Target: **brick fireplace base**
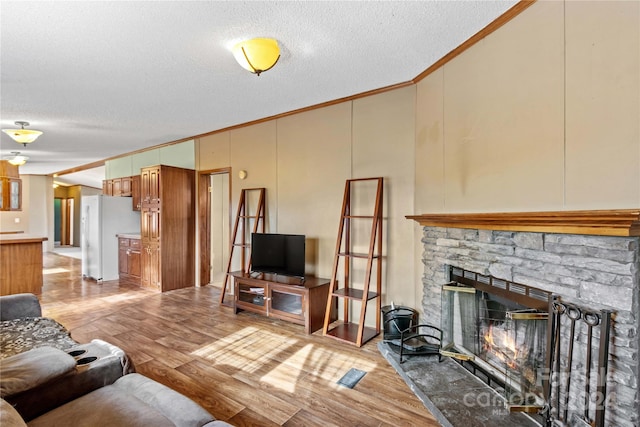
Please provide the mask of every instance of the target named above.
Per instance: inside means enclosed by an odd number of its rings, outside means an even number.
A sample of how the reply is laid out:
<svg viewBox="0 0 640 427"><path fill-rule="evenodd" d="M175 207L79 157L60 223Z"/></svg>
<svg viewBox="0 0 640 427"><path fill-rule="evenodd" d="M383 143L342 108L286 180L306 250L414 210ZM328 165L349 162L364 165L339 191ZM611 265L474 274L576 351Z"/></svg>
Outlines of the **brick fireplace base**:
<svg viewBox="0 0 640 427"><path fill-rule="evenodd" d="M442 362L438 362L438 356L412 356L400 365L398 356L385 342L378 342L378 349L432 414L440 424L446 427L462 426L469 427L487 426L498 427L524 427L540 425L524 414L518 413L509 413L504 404L504 400L491 388L454 361L445 357Z"/></svg>

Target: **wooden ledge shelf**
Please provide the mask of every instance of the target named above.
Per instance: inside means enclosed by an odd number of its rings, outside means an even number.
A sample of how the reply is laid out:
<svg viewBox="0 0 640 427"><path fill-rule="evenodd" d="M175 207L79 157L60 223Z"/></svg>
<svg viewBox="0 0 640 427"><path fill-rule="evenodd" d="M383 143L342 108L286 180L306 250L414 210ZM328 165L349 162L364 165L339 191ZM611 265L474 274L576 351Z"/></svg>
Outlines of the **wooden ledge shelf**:
<svg viewBox="0 0 640 427"><path fill-rule="evenodd" d="M640 209L622 209L620 210L591 210L569 211L525 212L484 213L440 213L416 215L409 215L405 218L417 221L422 226L446 227L455 228L534 232L569 234L582 234L625 237L640 236Z"/></svg>

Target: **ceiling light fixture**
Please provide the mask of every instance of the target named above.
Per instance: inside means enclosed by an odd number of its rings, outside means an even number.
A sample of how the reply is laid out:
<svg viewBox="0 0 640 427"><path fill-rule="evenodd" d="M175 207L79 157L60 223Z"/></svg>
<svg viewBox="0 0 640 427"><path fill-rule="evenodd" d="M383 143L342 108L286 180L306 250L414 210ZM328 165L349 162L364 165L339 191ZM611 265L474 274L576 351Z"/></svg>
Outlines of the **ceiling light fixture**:
<svg viewBox="0 0 640 427"><path fill-rule="evenodd" d="M9 135L13 139L17 142L23 144L26 148L26 144L30 143L36 140L43 133L42 131L25 129L25 126L29 126L29 122L23 121L16 121L14 125L21 126L21 129L2 129L2 131Z"/></svg>
<svg viewBox="0 0 640 427"><path fill-rule="evenodd" d="M15 166L20 166L24 165L29 158L29 157L21 155L20 152L12 152L12 155L4 158L11 164Z"/></svg>
<svg viewBox="0 0 640 427"><path fill-rule="evenodd" d="M235 45L232 50L236 61L244 68L257 75L272 68L277 62L280 56L280 52L278 44L275 39L263 38L256 38L240 42Z"/></svg>

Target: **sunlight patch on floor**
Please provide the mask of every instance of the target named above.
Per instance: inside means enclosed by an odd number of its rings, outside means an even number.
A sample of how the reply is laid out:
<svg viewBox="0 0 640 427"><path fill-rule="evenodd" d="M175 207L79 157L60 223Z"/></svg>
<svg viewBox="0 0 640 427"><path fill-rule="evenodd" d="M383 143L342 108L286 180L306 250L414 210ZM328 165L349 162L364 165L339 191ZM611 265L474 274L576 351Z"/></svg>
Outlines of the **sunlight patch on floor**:
<svg viewBox="0 0 640 427"><path fill-rule="evenodd" d="M352 355L348 355L344 353L325 348L317 348L311 356L309 362L314 367L316 375L332 383L335 388L340 387L335 382L345 374L349 369L354 368L367 372L371 372L377 367L377 363L373 362L369 359ZM328 363L329 359L332 362Z"/></svg>
<svg viewBox="0 0 640 427"><path fill-rule="evenodd" d="M43 268L43 275L53 274L66 273L70 271L70 270L63 268L57 267L59 268Z"/></svg>
<svg viewBox="0 0 640 427"><path fill-rule="evenodd" d="M192 352L191 354L197 356L213 361L217 364L225 364L247 372L254 372L260 369L276 355L291 346L296 344L297 340L253 327L246 327L241 330Z"/></svg>
<svg viewBox="0 0 640 427"><path fill-rule="evenodd" d="M295 390L296 383L302 372L304 372L302 368L309 357L313 349L313 344L308 344L298 351L292 356L267 374L262 377L261 381L288 392L293 393Z"/></svg>

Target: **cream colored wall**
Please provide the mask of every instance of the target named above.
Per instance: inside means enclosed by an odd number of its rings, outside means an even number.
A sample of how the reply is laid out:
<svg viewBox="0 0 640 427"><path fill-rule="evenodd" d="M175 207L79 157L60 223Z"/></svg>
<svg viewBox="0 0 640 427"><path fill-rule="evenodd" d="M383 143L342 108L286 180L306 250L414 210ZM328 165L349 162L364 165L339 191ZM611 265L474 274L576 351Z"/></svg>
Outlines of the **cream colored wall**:
<svg viewBox="0 0 640 427"><path fill-rule="evenodd" d="M416 306L416 288L412 280L415 274L416 265L413 256L413 224L404 217L414 212L414 204L413 200L415 167L413 152L415 137L415 117L416 87L413 86L353 101L353 178L380 176L384 178L383 207L384 220L383 227L383 302ZM365 206L373 207L373 200ZM369 317L376 314L368 311Z"/></svg>
<svg viewBox="0 0 640 427"><path fill-rule="evenodd" d="M639 2L538 2L501 28L420 82L417 89L416 132L416 212L470 212L632 208L640 206L640 71Z"/></svg>
<svg viewBox="0 0 640 427"><path fill-rule="evenodd" d="M219 169L231 166L230 151L230 132L227 131L203 137L196 141L196 160L197 170L201 171Z"/></svg>
<svg viewBox="0 0 640 427"><path fill-rule="evenodd" d="M23 202L25 199L25 194L28 201L28 206L22 208L27 211L29 218L28 220L29 226L27 233L39 236L46 236L48 240L43 243L43 250L48 251L52 250L54 245L54 232L53 227L54 223L53 188L53 180L51 177L38 175L26 175L21 177L23 180L23 190L26 184L26 190L23 194Z"/></svg>
<svg viewBox="0 0 640 427"><path fill-rule="evenodd" d="M43 250L47 251L52 249L54 244L53 219L53 181L50 177L38 175L21 175L22 185L22 211L0 211L0 230L4 232L11 231L21 231L27 234L49 238L47 242L43 242ZM17 217L19 219L19 223L14 222Z"/></svg>
<svg viewBox="0 0 640 427"><path fill-rule="evenodd" d="M236 214L241 190L264 187L266 191L266 213L265 232L276 232L277 210L276 153L276 125L275 121L268 122L208 136L200 139L196 144L195 150L198 154L197 167L201 171L225 168L231 168L230 178L232 183L231 204L231 214L233 220ZM255 214L257 207L257 192L249 192L246 209L247 214ZM232 270L240 269L240 248L236 248L233 256ZM247 172L246 179L240 179L238 173L241 169ZM246 237L250 238L248 231ZM254 227L252 222L249 227Z"/></svg>
<svg viewBox="0 0 640 427"><path fill-rule="evenodd" d="M573 209L637 208L640 204L640 1L578 2L567 1L566 6L566 166L566 208Z"/></svg>
<svg viewBox="0 0 640 427"><path fill-rule="evenodd" d="M277 232L306 235L306 272L320 277L330 277L332 272L333 252L335 247L342 203L345 180L351 177L351 163L352 103L343 103L336 105L284 118L277 120L277 187Z"/></svg>
<svg viewBox="0 0 640 427"><path fill-rule="evenodd" d="M456 212L467 211L551 210L563 208L563 82L563 4L559 2L540 2L460 56L444 66L444 168L445 202L447 210Z"/></svg>
<svg viewBox="0 0 640 427"><path fill-rule="evenodd" d="M5 232L15 232L20 231L25 232L29 229L28 217L28 213L24 209L24 202L25 204L24 195L24 183L23 186L23 207L22 211L0 211L0 231Z"/></svg>
<svg viewBox="0 0 640 427"><path fill-rule="evenodd" d="M234 217L241 188L265 187L267 191L267 231L307 235L307 272L322 277L330 277L331 273L345 184L347 178L385 177L383 289L383 303L394 302L416 306L416 289L412 278L416 271L413 240L413 225L403 217L413 212L414 175L415 85L403 89L285 117L279 119L202 138L197 145L199 171L227 167L232 169L232 204ZM237 173L241 170L247 170L247 180L240 180ZM369 315L375 316L375 310L369 310Z"/></svg>
<svg viewBox="0 0 640 427"><path fill-rule="evenodd" d="M277 186L276 149L276 125L275 120L231 131L230 136L230 159L232 170L231 178L232 182L232 192L231 199L234 216L237 208L241 189L258 188L262 187L266 188L266 232L276 232L278 211L277 206L278 191ZM257 210L257 192L251 192L250 196L247 201L247 213L255 214ZM238 173L241 170L247 171L246 179L240 179Z"/></svg>

